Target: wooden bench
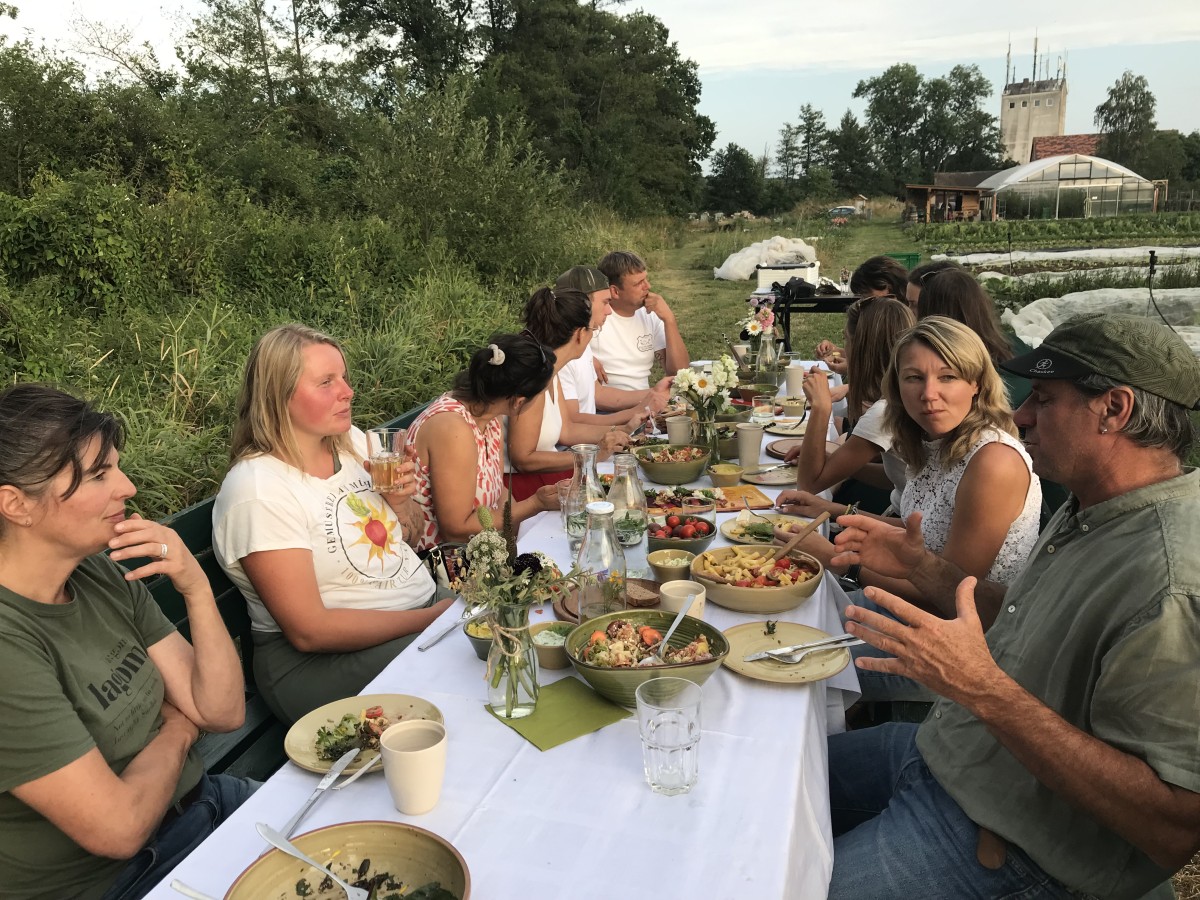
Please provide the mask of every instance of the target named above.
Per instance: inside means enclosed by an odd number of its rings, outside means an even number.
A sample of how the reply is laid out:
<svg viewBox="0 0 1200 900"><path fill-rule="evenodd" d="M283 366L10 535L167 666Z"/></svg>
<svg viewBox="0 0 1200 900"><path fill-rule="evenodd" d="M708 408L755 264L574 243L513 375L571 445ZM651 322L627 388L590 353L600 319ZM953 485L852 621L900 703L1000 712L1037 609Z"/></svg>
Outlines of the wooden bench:
<svg viewBox="0 0 1200 900"><path fill-rule="evenodd" d="M253 644L250 621L244 597L221 569L212 547L212 510L216 498L209 498L162 520L164 524L175 530L199 562L210 582L220 614L239 652L246 688L246 718L241 728L227 734L205 733L196 745L208 771L264 780L286 761L282 743L288 727L274 717L256 688L253 671ZM162 610L184 636L190 638L186 604L167 577L159 576L148 581L146 585ZM408 427L428 404L411 409L385 424L386 427Z"/></svg>

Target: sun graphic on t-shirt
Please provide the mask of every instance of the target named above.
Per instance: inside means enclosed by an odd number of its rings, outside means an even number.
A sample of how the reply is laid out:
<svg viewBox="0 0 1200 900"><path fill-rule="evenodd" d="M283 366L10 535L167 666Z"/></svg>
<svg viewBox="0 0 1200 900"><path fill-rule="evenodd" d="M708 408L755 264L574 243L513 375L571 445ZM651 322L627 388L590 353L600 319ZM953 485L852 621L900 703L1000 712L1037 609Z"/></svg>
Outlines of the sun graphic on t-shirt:
<svg viewBox="0 0 1200 900"><path fill-rule="evenodd" d="M368 564L377 558L383 568L386 555L391 555L394 544L394 534L399 524L393 516L388 515L386 507L382 501L377 507L355 494L350 494L346 500L346 505L358 518L352 525L361 531L361 537L349 546L368 545Z"/></svg>

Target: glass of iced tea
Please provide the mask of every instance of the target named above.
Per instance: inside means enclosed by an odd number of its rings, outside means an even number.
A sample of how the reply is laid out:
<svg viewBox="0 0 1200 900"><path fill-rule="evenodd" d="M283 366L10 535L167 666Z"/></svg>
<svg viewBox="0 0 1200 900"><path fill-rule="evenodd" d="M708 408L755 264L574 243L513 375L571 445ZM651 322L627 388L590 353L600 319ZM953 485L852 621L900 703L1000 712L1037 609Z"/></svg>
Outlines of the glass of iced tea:
<svg viewBox="0 0 1200 900"><path fill-rule="evenodd" d="M405 460L404 445L406 434L405 429L389 428L374 428L369 431L368 445L370 450L370 460L371 476L375 490L380 493L388 493L396 491L400 488L400 465Z"/></svg>

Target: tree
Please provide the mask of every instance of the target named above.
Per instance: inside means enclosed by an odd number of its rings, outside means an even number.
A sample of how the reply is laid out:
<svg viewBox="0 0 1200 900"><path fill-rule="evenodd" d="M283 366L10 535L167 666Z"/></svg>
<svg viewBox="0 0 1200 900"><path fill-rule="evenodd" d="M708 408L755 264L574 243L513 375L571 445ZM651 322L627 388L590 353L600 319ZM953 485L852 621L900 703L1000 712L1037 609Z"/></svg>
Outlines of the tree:
<svg viewBox="0 0 1200 900"><path fill-rule="evenodd" d="M732 213L743 210L755 211L760 208L763 186L763 182L758 162L748 151L735 143L731 143L714 155L711 175L708 180L708 198L705 207L727 213Z"/></svg>
<svg viewBox="0 0 1200 900"><path fill-rule="evenodd" d="M914 181L919 170L919 143L915 127L925 113L922 95L923 80L914 65L905 63L891 66L880 75L858 83L853 94L854 98L867 98L866 124L874 151L889 191L900 195L906 182Z"/></svg>
<svg viewBox="0 0 1200 900"><path fill-rule="evenodd" d="M810 104L804 104L800 110L800 120L796 128L803 171L807 174L816 166L825 165L827 153L828 131L823 113Z"/></svg>
<svg viewBox="0 0 1200 900"><path fill-rule="evenodd" d="M1102 136L1098 146L1099 155L1138 171L1156 129L1155 113L1156 101L1145 78L1126 70L1108 91L1107 99L1096 107L1094 121Z"/></svg>
<svg viewBox="0 0 1200 900"><path fill-rule="evenodd" d="M531 124L535 142L550 160L576 173L584 193L629 215L694 209L704 185L699 164L709 153L716 135L712 121L697 112L701 86L695 62L682 57L661 20L640 11L625 17L568 0L515 0L511 29L492 40L501 50L485 58L476 89L474 110L481 115L519 114Z"/></svg>
<svg viewBox="0 0 1200 900"><path fill-rule="evenodd" d="M834 187L845 193L858 193L869 194L878 189L882 175L877 169L869 130L859 122L848 109L836 129L830 133L828 140L829 150L829 171Z"/></svg>
<svg viewBox="0 0 1200 900"><path fill-rule="evenodd" d="M790 183L798 176L800 169L800 149L797 131L794 125L785 122L780 132L780 137L776 146L775 165L775 172L786 185Z"/></svg>

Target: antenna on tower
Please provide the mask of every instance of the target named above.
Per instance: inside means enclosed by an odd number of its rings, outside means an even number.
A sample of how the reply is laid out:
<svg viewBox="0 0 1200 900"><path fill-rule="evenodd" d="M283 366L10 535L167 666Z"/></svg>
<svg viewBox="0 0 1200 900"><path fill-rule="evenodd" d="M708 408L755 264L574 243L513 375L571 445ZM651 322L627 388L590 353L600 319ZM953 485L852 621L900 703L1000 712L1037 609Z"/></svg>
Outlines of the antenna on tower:
<svg viewBox="0 0 1200 900"><path fill-rule="evenodd" d="M1006 57L1005 89L1012 82L1011 71L1011 34L1008 41L1008 47Z"/></svg>
<svg viewBox="0 0 1200 900"><path fill-rule="evenodd" d="M1035 36L1033 58L1032 79L1035 83L1037 79L1038 46L1038 38L1035 30Z"/></svg>

